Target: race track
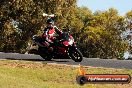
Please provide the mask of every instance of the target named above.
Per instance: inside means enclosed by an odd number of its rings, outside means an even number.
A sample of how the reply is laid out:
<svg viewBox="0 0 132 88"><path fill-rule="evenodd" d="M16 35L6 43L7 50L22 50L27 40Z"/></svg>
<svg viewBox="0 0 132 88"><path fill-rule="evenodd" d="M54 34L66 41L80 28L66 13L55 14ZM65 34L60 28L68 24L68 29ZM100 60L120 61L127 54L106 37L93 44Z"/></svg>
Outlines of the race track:
<svg viewBox="0 0 132 88"><path fill-rule="evenodd" d="M100 67L114 68L125 69L132 69L132 61L130 60L116 60L106 59L90 58L85 58L85 56L83 61L79 63L80 62L74 62L73 60L69 59L54 59L51 61L44 61L39 55L27 54L11 53L6 53L0 52L0 59L8 59L23 60L28 60L39 61L43 61L49 63L64 64L72 65L76 65L80 64L84 66Z"/></svg>

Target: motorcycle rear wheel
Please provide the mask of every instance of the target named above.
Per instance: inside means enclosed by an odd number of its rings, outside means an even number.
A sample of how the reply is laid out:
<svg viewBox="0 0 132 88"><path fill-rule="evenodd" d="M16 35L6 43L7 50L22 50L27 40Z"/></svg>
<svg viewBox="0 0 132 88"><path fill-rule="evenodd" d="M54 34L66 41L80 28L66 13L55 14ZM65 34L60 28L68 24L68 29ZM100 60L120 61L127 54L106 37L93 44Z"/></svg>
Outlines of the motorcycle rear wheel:
<svg viewBox="0 0 132 88"><path fill-rule="evenodd" d="M30 49L28 52L28 54L38 54L38 51L35 49Z"/></svg>
<svg viewBox="0 0 132 88"><path fill-rule="evenodd" d="M51 61L51 60L53 57L49 55L48 56L44 55L39 55L46 61Z"/></svg>
<svg viewBox="0 0 132 88"><path fill-rule="evenodd" d="M49 53L44 52L47 50L45 48L41 47L38 48L39 54L45 61L52 61L50 60L54 57L50 55L47 54Z"/></svg>

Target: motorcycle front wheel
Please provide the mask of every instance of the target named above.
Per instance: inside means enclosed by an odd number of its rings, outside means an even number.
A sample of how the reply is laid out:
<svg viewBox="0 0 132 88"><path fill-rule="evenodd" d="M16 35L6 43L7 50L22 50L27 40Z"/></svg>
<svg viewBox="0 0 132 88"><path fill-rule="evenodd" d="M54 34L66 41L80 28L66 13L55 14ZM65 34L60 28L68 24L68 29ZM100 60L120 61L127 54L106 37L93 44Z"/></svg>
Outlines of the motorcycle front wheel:
<svg viewBox="0 0 132 88"><path fill-rule="evenodd" d="M76 62L81 62L83 60L83 56L79 49L75 49L69 54L72 59Z"/></svg>

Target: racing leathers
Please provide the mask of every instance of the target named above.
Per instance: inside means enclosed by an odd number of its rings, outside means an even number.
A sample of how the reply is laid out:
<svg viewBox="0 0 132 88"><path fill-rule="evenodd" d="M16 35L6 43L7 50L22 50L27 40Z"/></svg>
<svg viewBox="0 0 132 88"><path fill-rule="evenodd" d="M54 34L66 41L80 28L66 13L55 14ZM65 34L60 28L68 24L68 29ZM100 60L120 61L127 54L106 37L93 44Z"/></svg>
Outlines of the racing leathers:
<svg viewBox="0 0 132 88"><path fill-rule="evenodd" d="M45 40L45 41L49 43L50 45L46 45L46 44L45 42L44 46L45 44L48 48L51 44L53 44L55 39L56 39L56 35L58 34L59 35L63 32L56 27L57 26L50 26L52 25L48 26L44 29L44 32L42 36Z"/></svg>

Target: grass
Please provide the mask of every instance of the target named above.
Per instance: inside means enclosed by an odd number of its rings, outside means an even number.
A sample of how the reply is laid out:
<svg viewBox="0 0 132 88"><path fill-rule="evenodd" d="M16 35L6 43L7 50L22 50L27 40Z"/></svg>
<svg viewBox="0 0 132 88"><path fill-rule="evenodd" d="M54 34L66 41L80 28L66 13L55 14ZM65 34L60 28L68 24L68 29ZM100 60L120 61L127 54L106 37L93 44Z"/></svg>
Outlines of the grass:
<svg viewBox="0 0 132 88"><path fill-rule="evenodd" d="M83 86L78 85L76 82L77 69L76 67L61 65L53 65L47 64L43 62L24 61L10 60L0 60L0 88L132 88L132 83L128 84L91 84L87 84ZM85 67L87 73L90 74L130 74L132 77L132 70L125 69L121 69L103 68Z"/></svg>

